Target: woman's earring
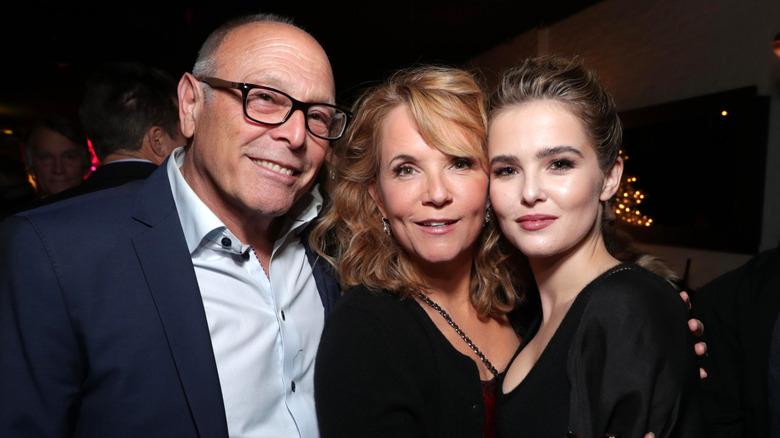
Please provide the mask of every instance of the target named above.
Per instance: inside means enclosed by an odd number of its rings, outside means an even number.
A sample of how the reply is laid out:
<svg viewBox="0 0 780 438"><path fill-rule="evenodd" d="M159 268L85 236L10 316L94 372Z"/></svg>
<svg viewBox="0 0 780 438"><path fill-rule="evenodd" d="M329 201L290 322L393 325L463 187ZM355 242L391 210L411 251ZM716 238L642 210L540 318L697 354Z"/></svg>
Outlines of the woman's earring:
<svg viewBox="0 0 780 438"><path fill-rule="evenodd" d="M485 218L484 222L483 227L489 223L491 219L490 211L490 207L487 207L485 213Z"/></svg>
<svg viewBox="0 0 780 438"><path fill-rule="evenodd" d="M392 235L392 233L388 219L384 217L382 217L383 229L384 233L388 235Z"/></svg>

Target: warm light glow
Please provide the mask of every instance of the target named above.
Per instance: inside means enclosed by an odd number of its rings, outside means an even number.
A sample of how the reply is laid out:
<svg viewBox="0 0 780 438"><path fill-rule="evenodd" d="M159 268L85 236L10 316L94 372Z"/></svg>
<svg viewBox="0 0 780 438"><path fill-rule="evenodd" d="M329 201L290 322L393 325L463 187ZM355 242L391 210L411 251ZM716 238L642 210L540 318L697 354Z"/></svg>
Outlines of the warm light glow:
<svg viewBox="0 0 780 438"><path fill-rule="evenodd" d="M775 54L779 57L780 57L780 33L778 33L775 37L773 41L773 49Z"/></svg>
<svg viewBox="0 0 780 438"><path fill-rule="evenodd" d="M637 177L625 175L620 184L618 193L622 194L622 198L620 195L614 200L616 219L630 225L639 226L650 226L652 219L648 219L647 215L642 215L641 211L636 207L641 203L645 196L641 191L632 186L637 181ZM629 214L633 211L633 214Z"/></svg>
<svg viewBox="0 0 780 438"><path fill-rule="evenodd" d="M4 134L11 135L13 134L13 130L9 129L4 129L3 132Z"/></svg>
<svg viewBox="0 0 780 438"><path fill-rule="evenodd" d="M721 113L722 116L726 116L728 115L728 111L724 110Z"/></svg>

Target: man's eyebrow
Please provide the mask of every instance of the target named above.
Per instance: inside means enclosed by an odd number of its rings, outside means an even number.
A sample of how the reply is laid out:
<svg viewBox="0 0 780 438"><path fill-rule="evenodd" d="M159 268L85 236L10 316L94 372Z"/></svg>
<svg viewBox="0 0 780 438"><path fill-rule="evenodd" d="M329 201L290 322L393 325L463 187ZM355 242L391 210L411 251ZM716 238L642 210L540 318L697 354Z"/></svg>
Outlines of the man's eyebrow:
<svg viewBox="0 0 780 438"><path fill-rule="evenodd" d="M290 90L292 87L292 82L273 72L260 72L255 75L248 82L253 84L267 86L278 90L290 95L294 98L300 100L297 96L292 96ZM330 91L327 96L321 96L305 101L311 103L326 103L335 105L335 98Z"/></svg>

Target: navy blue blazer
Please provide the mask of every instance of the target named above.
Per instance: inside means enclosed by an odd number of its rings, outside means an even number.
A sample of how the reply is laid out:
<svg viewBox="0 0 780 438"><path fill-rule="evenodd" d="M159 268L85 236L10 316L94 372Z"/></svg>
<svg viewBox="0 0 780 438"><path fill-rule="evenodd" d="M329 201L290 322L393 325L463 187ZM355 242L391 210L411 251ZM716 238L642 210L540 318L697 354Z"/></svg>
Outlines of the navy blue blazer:
<svg viewBox="0 0 780 438"><path fill-rule="evenodd" d="M145 180L69 199L6 219L0 226L0 436L173 437L227 437L225 412L203 304L164 165ZM318 261L302 237L327 314L339 296L339 289L322 260Z"/></svg>

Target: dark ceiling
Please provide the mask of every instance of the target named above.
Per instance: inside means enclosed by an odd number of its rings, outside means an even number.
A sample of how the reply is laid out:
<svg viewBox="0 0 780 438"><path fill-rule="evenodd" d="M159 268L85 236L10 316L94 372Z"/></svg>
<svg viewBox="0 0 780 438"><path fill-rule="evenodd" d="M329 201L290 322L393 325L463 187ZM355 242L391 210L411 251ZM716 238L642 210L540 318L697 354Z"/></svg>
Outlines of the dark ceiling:
<svg viewBox="0 0 780 438"><path fill-rule="evenodd" d="M330 56L336 76L340 102L348 105L366 83L379 79L394 69L420 62L460 63L525 31L540 25L550 24L599 2L594 0L524 1L496 0L465 0L450 2L421 0L316 2L291 0L268 5L252 1L253 6L228 6L215 1L211 6L166 6L54 7L4 12L0 29L0 39L5 47L0 75L0 128L20 129L32 119L49 112L73 114L82 94L85 80L97 65L108 61L131 60L160 67L177 77L190 69L200 45L210 31L226 19L238 15L263 11L288 15L317 38Z"/></svg>

